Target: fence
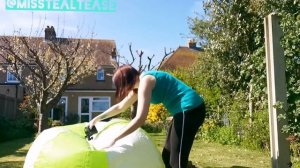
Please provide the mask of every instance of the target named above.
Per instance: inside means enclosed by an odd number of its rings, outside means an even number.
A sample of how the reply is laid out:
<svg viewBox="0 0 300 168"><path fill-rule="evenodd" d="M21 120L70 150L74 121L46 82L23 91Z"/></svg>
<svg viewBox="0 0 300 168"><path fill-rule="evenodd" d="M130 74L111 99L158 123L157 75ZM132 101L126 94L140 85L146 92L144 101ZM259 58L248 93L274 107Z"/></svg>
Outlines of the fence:
<svg viewBox="0 0 300 168"><path fill-rule="evenodd" d="M0 94L0 116L3 117L10 119L14 119L18 116L19 112L18 107L19 101L15 98Z"/></svg>

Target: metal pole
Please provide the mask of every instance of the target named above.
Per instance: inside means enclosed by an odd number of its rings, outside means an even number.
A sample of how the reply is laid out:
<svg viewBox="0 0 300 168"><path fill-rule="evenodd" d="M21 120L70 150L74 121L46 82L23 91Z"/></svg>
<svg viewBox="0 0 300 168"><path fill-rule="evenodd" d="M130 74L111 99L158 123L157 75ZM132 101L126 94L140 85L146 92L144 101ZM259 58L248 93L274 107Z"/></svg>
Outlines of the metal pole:
<svg viewBox="0 0 300 168"><path fill-rule="evenodd" d="M287 99L286 95L287 91L286 86L285 69L285 65L284 54L283 49L280 44L280 39L282 35L282 31L279 25L280 18L276 14L272 13L265 17L264 20L266 52L267 79L268 92L269 116L270 138L272 168L285 168L290 167L290 158L289 143L287 140L287 135L282 133L281 128L282 130L283 125L287 124L287 121L282 119L278 121L278 115L286 113L287 107ZM277 108L273 107L279 102L283 104L283 108Z"/></svg>

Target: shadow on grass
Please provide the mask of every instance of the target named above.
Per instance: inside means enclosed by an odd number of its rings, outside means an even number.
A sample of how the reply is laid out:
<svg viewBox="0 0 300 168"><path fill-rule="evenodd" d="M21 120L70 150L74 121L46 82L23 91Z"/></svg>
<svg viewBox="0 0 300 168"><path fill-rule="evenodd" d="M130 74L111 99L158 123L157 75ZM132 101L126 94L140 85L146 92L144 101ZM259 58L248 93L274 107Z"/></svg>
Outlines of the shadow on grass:
<svg viewBox="0 0 300 168"><path fill-rule="evenodd" d="M25 156L28 151L26 150L20 150L19 152L19 149L23 147L27 144L29 144L33 142L34 141L34 137L28 137L30 138L25 138L9 141L0 143L0 157L3 157L9 155L21 156L19 157ZM3 161L2 163L1 161L1 167L2 165Z"/></svg>
<svg viewBox="0 0 300 168"><path fill-rule="evenodd" d="M9 162L1 162L0 167L1 168L22 168L23 167L23 163L25 162L21 161L11 161Z"/></svg>

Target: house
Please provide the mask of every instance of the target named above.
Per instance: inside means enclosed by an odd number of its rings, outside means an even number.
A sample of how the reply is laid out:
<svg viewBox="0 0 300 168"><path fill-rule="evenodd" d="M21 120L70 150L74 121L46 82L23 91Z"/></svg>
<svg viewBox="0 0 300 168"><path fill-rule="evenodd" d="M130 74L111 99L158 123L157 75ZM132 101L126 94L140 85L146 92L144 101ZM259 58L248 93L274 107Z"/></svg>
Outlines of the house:
<svg viewBox="0 0 300 168"><path fill-rule="evenodd" d="M186 68L190 66L194 63L195 63L200 54L204 52L204 50L196 45L196 43L194 40L190 40L188 44L188 46L180 46L169 56L163 61L160 67L161 70L174 70L180 67L182 68Z"/></svg>
<svg viewBox="0 0 300 168"><path fill-rule="evenodd" d="M13 74L4 70L2 72L0 68L0 117L4 116L7 118L12 119L17 117L18 115L18 105L23 99L24 94L24 90L22 86L21 87L19 81L15 78ZM0 62L3 62L2 58L0 56Z"/></svg>
<svg viewBox="0 0 300 168"><path fill-rule="evenodd" d="M86 122L90 120L95 116L104 111L114 104L115 104L115 89L111 79L115 69L114 63L116 56L116 45L114 40L102 40L94 39L90 41L91 48L93 48L96 61L95 69L98 69L93 74L83 79L79 83L68 88L63 94L58 104L50 113L50 117L54 120L66 121L71 117L79 118L79 122ZM0 72L0 95L4 96L8 98L14 98L20 101L22 100L25 92L20 83L9 70L5 69L5 62L0 56L0 65L4 70ZM30 37L35 39L38 41L42 41L46 42L49 40L55 40L58 42L68 43L77 39L57 38L53 27L47 27L45 30L45 37ZM80 39L82 43L88 42L88 39ZM8 116L3 113L2 115ZM0 96L0 102L2 100Z"/></svg>
<svg viewBox="0 0 300 168"><path fill-rule="evenodd" d="M115 50L116 46L114 40L96 40L91 44L97 49L96 54L97 70L94 74L87 77L77 84L68 88L63 95L59 104L58 103L58 108L53 109L50 116L54 120L62 120L61 116L62 117L66 117L74 115L78 115L79 119L79 122L87 122L100 113L104 111L114 104L116 103L115 96L115 88L112 82L112 75L115 71L115 67L112 62L115 57ZM63 115L60 113L63 112Z"/></svg>

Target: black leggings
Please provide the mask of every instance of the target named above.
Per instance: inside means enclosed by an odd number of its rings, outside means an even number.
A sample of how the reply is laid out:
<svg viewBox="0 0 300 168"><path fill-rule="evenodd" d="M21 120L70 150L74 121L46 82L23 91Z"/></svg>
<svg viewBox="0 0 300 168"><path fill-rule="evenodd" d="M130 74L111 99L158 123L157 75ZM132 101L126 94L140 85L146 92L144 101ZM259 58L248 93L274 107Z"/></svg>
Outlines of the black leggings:
<svg viewBox="0 0 300 168"><path fill-rule="evenodd" d="M186 168L188 163L188 159L193 142L196 134L200 126L203 124L205 116L205 106L203 102L202 105L198 106L198 107L188 111L178 113L173 116L173 119L169 129L167 137L164 148L162 152L162 157L165 164L166 168Z"/></svg>

